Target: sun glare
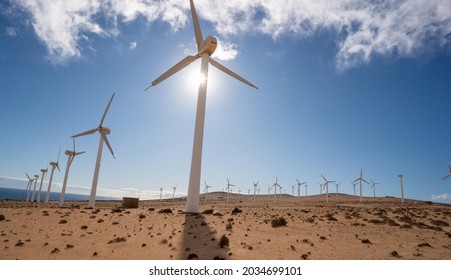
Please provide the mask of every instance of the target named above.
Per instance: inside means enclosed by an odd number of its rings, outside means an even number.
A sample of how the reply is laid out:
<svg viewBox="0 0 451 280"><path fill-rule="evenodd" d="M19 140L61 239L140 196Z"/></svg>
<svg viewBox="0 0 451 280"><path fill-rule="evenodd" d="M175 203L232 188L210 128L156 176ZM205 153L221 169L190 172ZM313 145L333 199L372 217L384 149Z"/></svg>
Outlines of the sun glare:
<svg viewBox="0 0 451 280"><path fill-rule="evenodd" d="M196 88L200 85L205 85L207 80L207 77L205 73L201 73L201 72L197 70L198 71L193 71L189 77L189 83L190 83L192 87L196 87Z"/></svg>

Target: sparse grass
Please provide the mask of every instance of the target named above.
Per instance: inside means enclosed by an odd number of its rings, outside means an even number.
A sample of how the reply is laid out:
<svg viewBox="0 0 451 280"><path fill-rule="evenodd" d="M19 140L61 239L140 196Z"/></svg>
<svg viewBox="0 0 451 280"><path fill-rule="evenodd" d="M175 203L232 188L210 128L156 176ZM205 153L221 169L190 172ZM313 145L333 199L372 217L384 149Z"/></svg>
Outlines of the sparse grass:
<svg viewBox="0 0 451 280"><path fill-rule="evenodd" d="M124 237L117 237L109 241L108 242L107 244L118 243L127 241L126 240L126 238Z"/></svg>
<svg viewBox="0 0 451 280"><path fill-rule="evenodd" d="M219 242L219 244L220 248L229 247L229 241L228 237L224 234L223 234L220 239Z"/></svg>
<svg viewBox="0 0 451 280"><path fill-rule="evenodd" d="M168 208L164 209L162 209L157 213L161 213L160 214L162 213L167 214L172 214L172 210Z"/></svg>
<svg viewBox="0 0 451 280"><path fill-rule="evenodd" d="M87 225L83 225L82 224L81 229L83 229L83 230L88 228L88 226Z"/></svg>
<svg viewBox="0 0 451 280"><path fill-rule="evenodd" d="M67 222L67 220L63 219L62 218L59 222L59 224L66 224Z"/></svg>
<svg viewBox="0 0 451 280"><path fill-rule="evenodd" d="M139 214L139 219L144 219L147 217L142 213Z"/></svg>
<svg viewBox="0 0 451 280"><path fill-rule="evenodd" d="M277 227L286 226L287 224L287 222L285 218L281 217L277 218L276 218L272 220L271 219L271 223L272 227Z"/></svg>

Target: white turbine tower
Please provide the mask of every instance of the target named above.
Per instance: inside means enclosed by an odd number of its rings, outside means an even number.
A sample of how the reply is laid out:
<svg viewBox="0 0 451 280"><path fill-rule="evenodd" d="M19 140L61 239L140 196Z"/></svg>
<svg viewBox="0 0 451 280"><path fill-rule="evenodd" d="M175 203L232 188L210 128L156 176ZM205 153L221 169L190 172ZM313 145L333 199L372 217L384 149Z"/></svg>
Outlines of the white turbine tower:
<svg viewBox="0 0 451 280"><path fill-rule="evenodd" d="M370 180L372 184L371 188L373 188L374 196L375 199L376 195L376 187L375 186L380 183L375 182L372 180Z"/></svg>
<svg viewBox="0 0 451 280"><path fill-rule="evenodd" d="M303 184L306 184L306 182L301 182L297 179L296 178L298 189L298 197L300 197L300 189Z"/></svg>
<svg viewBox="0 0 451 280"><path fill-rule="evenodd" d="M400 179L401 197L401 202L404 203L404 199L403 184L403 175L398 175L398 176Z"/></svg>
<svg viewBox="0 0 451 280"><path fill-rule="evenodd" d="M307 190L308 186L309 185L305 184L305 195L307 198Z"/></svg>
<svg viewBox="0 0 451 280"><path fill-rule="evenodd" d="M274 187L274 200L276 200L277 196L277 187L281 188L281 187L278 183L278 177L276 177L276 181L275 182L271 187L271 188Z"/></svg>
<svg viewBox="0 0 451 280"><path fill-rule="evenodd" d="M209 201L208 200L208 189L212 187L212 186L207 185L206 181L204 179L205 189L204 187L205 198L205 202Z"/></svg>
<svg viewBox="0 0 451 280"><path fill-rule="evenodd" d="M47 167L46 169L42 169L40 170L42 173L40 185L37 198L37 202L40 203L41 194L43 181L46 173L47 173L48 169Z"/></svg>
<svg viewBox="0 0 451 280"><path fill-rule="evenodd" d="M70 168L71 165L75 157L76 156L85 153L85 151L81 152L76 152L75 147L75 138L73 138L73 151L69 150L66 150L65 153L68 157L68 159L66 167L65 175L61 192L60 199L58 205L59 207L63 207L64 203L65 191L66 191L68 176Z"/></svg>
<svg viewBox="0 0 451 280"><path fill-rule="evenodd" d="M226 189L227 195L227 204L229 201L229 195L231 191L231 187L235 187L235 185L231 184L228 178L227 179L227 185Z"/></svg>
<svg viewBox="0 0 451 280"><path fill-rule="evenodd" d="M207 36L204 40L203 38L193 1L190 0L190 4L194 29L198 52L196 55L189 55L175 65L152 82L147 89L158 84L187 66L196 60L202 58L200 73L203 77L201 84L199 85L196 117L193 146L193 150L189 183L186 210L187 213L198 213L199 203L202 149L205 113L207 85L208 77L208 68L209 64L215 67L236 79L248 85L257 89L255 85L233 72L210 57L214 52L217 46L217 39L212 36Z"/></svg>
<svg viewBox="0 0 451 280"><path fill-rule="evenodd" d="M177 186L173 187L173 201L175 201L175 197L176 187Z"/></svg>
<svg viewBox="0 0 451 280"><path fill-rule="evenodd" d="M323 185L324 184L318 183L320 187L320 194L322 194Z"/></svg>
<svg viewBox="0 0 451 280"><path fill-rule="evenodd" d="M335 183L335 181L329 181L322 175L321 174L322 178L326 181L325 182L323 186L324 189L325 187L326 191L326 203L328 203L328 184L331 183Z"/></svg>
<svg viewBox="0 0 451 280"><path fill-rule="evenodd" d="M162 196L163 188L160 188L160 202L162 200Z"/></svg>
<svg viewBox="0 0 451 280"><path fill-rule="evenodd" d="M50 164L52 167L52 168L49 181L48 187L45 200L45 203L48 203L49 201L51 188L54 172L54 170L57 168L60 172L59 163L59 159L61 147L59 150L57 162L50 162Z"/></svg>
<svg viewBox="0 0 451 280"><path fill-rule="evenodd" d="M356 192L355 187L357 183L358 182L351 182L352 186L353 184L354 196L356 196Z"/></svg>
<svg viewBox="0 0 451 280"><path fill-rule="evenodd" d="M449 173L441 180L444 180L451 176L451 164L447 164L449 165Z"/></svg>
<svg viewBox="0 0 451 280"><path fill-rule="evenodd" d="M257 188L259 181L256 182L258 183L253 183L254 191L254 201L256 201L256 196Z"/></svg>
<svg viewBox="0 0 451 280"><path fill-rule="evenodd" d="M336 186L336 196L338 196L338 187L342 184L340 183L334 183Z"/></svg>
<svg viewBox="0 0 451 280"><path fill-rule="evenodd" d="M26 176L27 176L29 181L28 181L26 189L27 191L27 195L26 202L28 202L30 197L31 189L32 184L35 179L31 179L29 175L25 172Z"/></svg>
<svg viewBox="0 0 451 280"><path fill-rule="evenodd" d="M115 94L113 93L101 119L100 123L98 127L76 135L72 136L73 138L91 134L98 132L100 133L100 138L97 156L92 185L89 202L88 203L88 207L93 208L95 207L95 202L97 186L98 178L99 174L100 164L102 154L103 144L105 142L111 153L114 159L115 158L114 153L111 147L107 137L112 131L108 128L102 126L107 113Z"/></svg>
<svg viewBox="0 0 451 280"><path fill-rule="evenodd" d="M34 202L35 195L37 183L39 176L40 175L34 175L35 179L35 182L32 194L31 202Z"/></svg>
<svg viewBox="0 0 451 280"><path fill-rule="evenodd" d="M361 172L360 177L353 181L353 183L359 181L360 185L360 202L362 202L362 181L368 184L370 184L364 179L363 178L363 171L361 168Z"/></svg>

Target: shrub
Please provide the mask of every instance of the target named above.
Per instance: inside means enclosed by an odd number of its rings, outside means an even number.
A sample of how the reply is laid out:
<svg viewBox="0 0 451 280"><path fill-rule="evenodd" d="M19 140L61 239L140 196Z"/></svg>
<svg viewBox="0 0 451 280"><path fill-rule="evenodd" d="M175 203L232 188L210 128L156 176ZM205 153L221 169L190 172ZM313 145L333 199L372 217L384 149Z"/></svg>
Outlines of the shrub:
<svg viewBox="0 0 451 280"><path fill-rule="evenodd" d="M287 221L282 217L281 217L271 220L271 223L272 227L276 227L285 226L287 225Z"/></svg>
<svg viewBox="0 0 451 280"><path fill-rule="evenodd" d="M219 244L220 248L229 247L229 240L227 236L226 235L222 235L219 241Z"/></svg>
<svg viewBox="0 0 451 280"><path fill-rule="evenodd" d="M0 221L2 221L6 219L4 215L2 214L0 214Z"/></svg>

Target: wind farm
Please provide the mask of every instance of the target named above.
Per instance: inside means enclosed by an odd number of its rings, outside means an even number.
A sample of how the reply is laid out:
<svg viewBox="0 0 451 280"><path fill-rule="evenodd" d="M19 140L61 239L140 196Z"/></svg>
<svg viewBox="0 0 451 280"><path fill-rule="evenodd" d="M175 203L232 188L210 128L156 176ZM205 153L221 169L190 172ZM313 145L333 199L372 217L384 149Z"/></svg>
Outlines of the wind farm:
<svg viewBox="0 0 451 280"><path fill-rule="evenodd" d="M300 3L290 0L277 10L274 3L218 3L191 0L181 3L143 2L140 10L121 10L116 2L88 11L74 3L79 9L69 13L71 20L52 21L60 16L38 16L22 2L5 4L8 18L20 13L25 19L5 20L0 58L6 62L0 66L5 85L0 100L0 126L4 131L0 140L0 188L21 190L12 197L0 196L0 209L3 246L0 259L297 259L420 259L449 259L450 238L451 172L451 132L445 129L451 104L449 79L442 74L451 72L450 54L434 44L450 45L449 28L439 28L451 22L451 16L434 20L434 30L427 24L409 27L406 33L396 33L390 23L380 26L376 19L394 18L409 25L414 23L401 16L421 19L429 17L409 13L445 9L420 3L424 9L409 9L398 14L353 17L358 13L341 13L349 8L337 2L342 9L333 13L319 2L305 11L305 19L296 18ZM365 13L383 10L378 1L363 4L350 10ZM325 19L322 15L308 16L313 11L324 11L333 16L331 22L312 24ZM59 164L61 147L71 147L64 151L68 163ZM398 46L400 40L411 35L415 42ZM42 34L56 26L61 27L51 36ZM83 199L67 199L68 194L83 194ZM223 235L231 240L229 245L218 244ZM361 36L365 25L375 34ZM44 2L40 7L43 14L50 8ZM125 203L129 198L136 202L136 207ZM102 155L105 144L110 155ZM290 26L284 25L286 18L291 18ZM68 4L52 7L57 11ZM423 43L424 34L432 37Z"/></svg>

